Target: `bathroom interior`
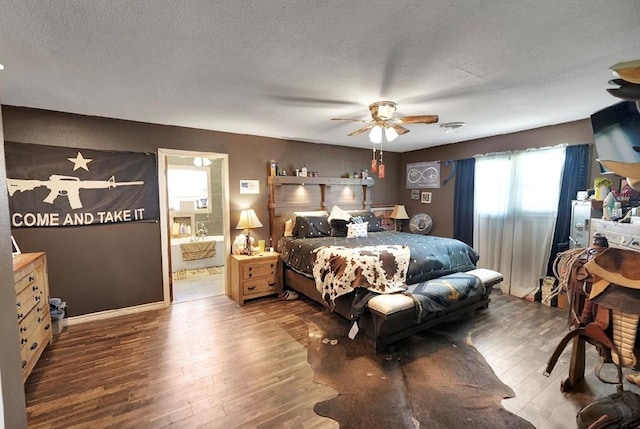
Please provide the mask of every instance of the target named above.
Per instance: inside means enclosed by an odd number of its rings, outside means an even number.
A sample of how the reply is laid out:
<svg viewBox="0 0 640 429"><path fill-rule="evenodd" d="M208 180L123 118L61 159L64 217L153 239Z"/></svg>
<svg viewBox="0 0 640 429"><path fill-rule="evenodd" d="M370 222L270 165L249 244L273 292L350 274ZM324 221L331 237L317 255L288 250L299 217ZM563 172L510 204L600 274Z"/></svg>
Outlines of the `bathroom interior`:
<svg viewBox="0 0 640 429"><path fill-rule="evenodd" d="M194 300L224 294L226 281L225 256L225 247L223 231L223 201L224 195L222 158L183 156L168 156L167 161L167 183L170 237L170 253L174 303Z"/></svg>

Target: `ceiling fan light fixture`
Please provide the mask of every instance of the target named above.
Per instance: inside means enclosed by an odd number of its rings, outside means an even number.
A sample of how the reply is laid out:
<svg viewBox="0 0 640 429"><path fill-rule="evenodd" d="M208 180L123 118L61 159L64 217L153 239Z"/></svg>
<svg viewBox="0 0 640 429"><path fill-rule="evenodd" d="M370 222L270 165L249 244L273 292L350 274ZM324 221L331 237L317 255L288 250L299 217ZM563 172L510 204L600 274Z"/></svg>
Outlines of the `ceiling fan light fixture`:
<svg viewBox="0 0 640 429"><path fill-rule="evenodd" d="M378 125L375 125L371 130L369 134L369 138L372 143L381 143L382 139L382 127Z"/></svg>
<svg viewBox="0 0 640 429"><path fill-rule="evenodd" d="M391 142L395 140L398 136L398 134L394 127L386 127L385 130L385 136L388 142Z"/></svg>
<svg viewBox="0 0 640 429"><path fill-rule="evenodd" d="M389 101L382 101L378 102L372 103L369 107L372 117L375 119L389 120L392 116L396 109L396 103Z"/></svg>

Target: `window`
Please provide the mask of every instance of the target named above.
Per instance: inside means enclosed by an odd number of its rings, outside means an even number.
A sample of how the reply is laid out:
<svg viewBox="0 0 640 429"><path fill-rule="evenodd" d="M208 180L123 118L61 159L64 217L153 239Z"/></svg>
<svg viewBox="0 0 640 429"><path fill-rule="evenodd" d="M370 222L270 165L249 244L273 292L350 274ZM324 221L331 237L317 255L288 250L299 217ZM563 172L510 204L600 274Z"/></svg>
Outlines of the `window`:
<svg viewBox="0 0 640 429"><path fill-rule="evenodd" d="M210 205L209 203L211 199L209 169L187 166L169 165L167 169L168 197L170 210L177 211L181 211L181 202L192 203L195 208L195 212L210 212Z"/></svg>

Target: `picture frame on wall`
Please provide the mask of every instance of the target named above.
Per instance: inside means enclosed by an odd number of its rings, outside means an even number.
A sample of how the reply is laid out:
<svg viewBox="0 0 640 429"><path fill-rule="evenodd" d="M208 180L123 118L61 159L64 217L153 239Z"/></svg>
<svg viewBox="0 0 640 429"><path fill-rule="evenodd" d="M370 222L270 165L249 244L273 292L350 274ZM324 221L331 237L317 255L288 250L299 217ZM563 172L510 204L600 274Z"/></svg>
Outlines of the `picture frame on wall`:
<svg viewBox="0 0 640 429"><path fill-rule="evenodd" d="M431 202L431 192L423 192L425 191L421 192L421 196L420 200L422 204L430 204Z"/></svg>
<svg viewBox="0 0 640 429"><path fill-rule="evenodd" d="M420 198L420 190L418 189L412 189L411 192L411 200L419 200Z"/></svg>

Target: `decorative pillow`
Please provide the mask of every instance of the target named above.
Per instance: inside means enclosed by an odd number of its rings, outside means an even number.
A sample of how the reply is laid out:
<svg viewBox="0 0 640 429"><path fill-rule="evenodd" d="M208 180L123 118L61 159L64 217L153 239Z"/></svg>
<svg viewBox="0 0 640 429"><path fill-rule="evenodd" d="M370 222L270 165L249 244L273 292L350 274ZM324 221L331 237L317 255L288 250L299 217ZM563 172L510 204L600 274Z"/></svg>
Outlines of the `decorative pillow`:
<svg viewBox="0 0 640 429"><path fill-rule="evenodd" d="M294 212L294 216L311 216L316 217L320 216L320 217L324 216L325 217L329 215L329 213L325 210L317 210L315 211L298 211Z"/></svg>
<svg viewBox="0 0 640 429"><path fill-rule="evenodd" d="M306 238L326 236L332 235L331 234L330 226L326 216L297 216L295 227L293 233L294 236L300 238Z"/></svg>
<svg viewBox="0 0 640 429"><path fill-rule="evenodd" d="M294 224L292 219L290 217L285 223L284 233L284 237L289 237L293 236Z"/></svg>
<svg viewBox="0 0 640 429"><path fill-rule="evenodd" d="M347 225L348 230L347 233L347 238L367 237L367 232L368 222L363 222L361 223L351 223Z"/></svg>
<svg viewBox="0 0 640 429"><path fill-rule="evenodd" d="M368 228L368 232L376 232L383 231L383 228L381 227L380 220L372 211L366 210L352 210L348 212L351 216L356 217L362 217L364 221L368 222L369 224Z"/></svg>
<svg viewBox="0 0 640 429"><path fill-rule="evenodd" d="M347 228L348 220L336 219L330 220L330 232L331 236L336 237L347 237Z"/></svg>
<svg viewBox="0 0 640 429"><path fill-rule="evenodd" d="M348 221L350 220L352 215L346 211L334 205L329 215L328 220L331 221L335 219L341 220Z"/></svg>

